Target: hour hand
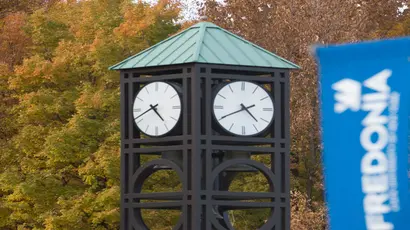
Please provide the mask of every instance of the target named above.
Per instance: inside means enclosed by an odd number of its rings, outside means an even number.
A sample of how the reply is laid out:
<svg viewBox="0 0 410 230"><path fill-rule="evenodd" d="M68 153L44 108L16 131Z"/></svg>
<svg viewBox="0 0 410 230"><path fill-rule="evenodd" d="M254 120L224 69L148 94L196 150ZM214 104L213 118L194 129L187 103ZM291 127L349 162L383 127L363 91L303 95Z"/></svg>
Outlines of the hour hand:
<svg viewBox="0 0 410 230"><path fill-rule="evenodd" d="M156 108L156 107L158 104L155 106L154 107L151 103L150 105L151 109L155 110L154 111L159 117L163 122L164 120L158 112Z"/></svg>
<svg viewBox="0 0 410 230"><path fill-rule="evenodd" d="M241 102L241 106L244 111L245 109L247 113L257 122L259 122L257 120L253 115L248 109L250 107L245 107Z"/></svg>

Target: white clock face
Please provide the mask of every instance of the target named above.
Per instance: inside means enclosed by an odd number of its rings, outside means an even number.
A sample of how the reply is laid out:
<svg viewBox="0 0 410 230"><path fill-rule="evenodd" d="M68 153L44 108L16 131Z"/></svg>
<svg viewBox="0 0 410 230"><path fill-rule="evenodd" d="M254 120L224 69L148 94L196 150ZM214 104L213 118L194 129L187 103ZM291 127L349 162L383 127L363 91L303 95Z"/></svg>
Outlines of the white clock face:
<svg viewBox="0 0 410 230"><path fill-rule="evenodd" d="M265 89L255 83L243 81L235 81L227 84L217 91L213 102L213 110L214 116L218 124L227 132L235 135L244 136L252 136L257 135L265 131L270 125L273 119L274 110L272 98Z"/></svg>
<svg viewBox="0 0 410 230"><path fill-rule="evenodd" d="M181 98L174 86L164 82L154 82L146 85L139 91L134 101L133 110L133 115L135 123L140 131L149 136L162 136L170 132L177 124L181 116Z"/></svg>

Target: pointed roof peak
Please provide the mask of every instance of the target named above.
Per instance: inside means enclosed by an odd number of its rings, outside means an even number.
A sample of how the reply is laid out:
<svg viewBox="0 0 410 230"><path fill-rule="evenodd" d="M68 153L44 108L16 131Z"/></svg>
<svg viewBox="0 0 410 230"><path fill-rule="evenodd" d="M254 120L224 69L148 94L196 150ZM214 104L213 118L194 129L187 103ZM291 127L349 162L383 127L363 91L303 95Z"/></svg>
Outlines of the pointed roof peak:
<svg viewBox="0 0 410 230"><path fill-rule="evenodd" d="M139 68L188 63L200 63L247 66L293 69L299 68L299 66L236 35L210 22L200 22L172 36L143 51L109 68L115 70Z"/></svg>
<svg viewBox="0 0 410 230"><path fill-rule="evenodd" d="M210 22L205 21L201 21L203 22L200 22L191 26L192 28L201 27L208 27L219 28L218 26Z"/></svg>

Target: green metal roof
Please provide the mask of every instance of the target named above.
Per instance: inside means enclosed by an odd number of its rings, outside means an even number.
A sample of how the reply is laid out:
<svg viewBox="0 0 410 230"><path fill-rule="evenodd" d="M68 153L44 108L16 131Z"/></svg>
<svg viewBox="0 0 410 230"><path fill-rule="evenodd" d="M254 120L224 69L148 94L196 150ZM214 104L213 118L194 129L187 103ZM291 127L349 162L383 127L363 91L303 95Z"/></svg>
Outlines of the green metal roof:
<svg viewBox="0 0 410 230"><path fill-rule="evenodd" d="M147 49L111 67L110 70L116 70L138 68L157 66L171 65L196 62L197 63L249 66L294 69L300 67L295 64L280 57L240 37L209 22L201 22L177 34L166 39Z"/></svg>

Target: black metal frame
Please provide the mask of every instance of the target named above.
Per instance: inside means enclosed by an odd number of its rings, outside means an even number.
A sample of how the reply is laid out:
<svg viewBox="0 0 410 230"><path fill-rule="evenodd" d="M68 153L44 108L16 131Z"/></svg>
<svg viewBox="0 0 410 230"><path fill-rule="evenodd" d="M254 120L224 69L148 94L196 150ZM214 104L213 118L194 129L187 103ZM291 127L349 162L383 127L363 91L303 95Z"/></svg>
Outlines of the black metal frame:
<svg viewBox="0 0 410 230"><path fill-rule="evenodd" d="M193 63L189 64L125 70L121 71L121 230L148 230L142 219L141 209L177 209L182 211L179 223L172 229L179 230L218 230L233 229L226 219L222 221L217 220L212 210L216 205L221 210L227 210L257 208L271 208L271 217L260 230L290 230L289 175L289 149L290 145L289 120L289 70L281 69ZM212 126L212 86L225 79L251 81L261 84L269 84L273 90L269 92L274 99L274 119L267 137L234 137L216 133ZM156 138L143 138L134 124L132 113L133 100L141 84L155 81L176 81L182 85L182 135ZM235 164L245 164L255 168L265 175L270 186L269 193L228 192L230 179L219 174L225 169ZM155 165L165 165L175 170L183 185L182 192L164 193L141 193L142 182L153 173ZM271 157L270 168L259 162L246 159L237 159L221 162L214 154L218 151L246 151L255 154L265 154ZM157 154L162 151L172 151L181 150L183 157L183 169L179 168L174 162L163 159L158 159L141 165L141 155ZM252 199L270 199L270 202L241 202ZM160 200L164 202L143 203L142 200ZM144 145L149 145L149 147L140 148Z"/></svg>

